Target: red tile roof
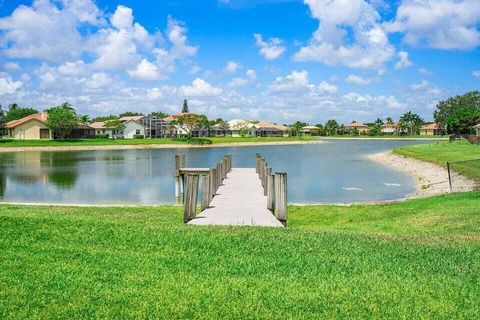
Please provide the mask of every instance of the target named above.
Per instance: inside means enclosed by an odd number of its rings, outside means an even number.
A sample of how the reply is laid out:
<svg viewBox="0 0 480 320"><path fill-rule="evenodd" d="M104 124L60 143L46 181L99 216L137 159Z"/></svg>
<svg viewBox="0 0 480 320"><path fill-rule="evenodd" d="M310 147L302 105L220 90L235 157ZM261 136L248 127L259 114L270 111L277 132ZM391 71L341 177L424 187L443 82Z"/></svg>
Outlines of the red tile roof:
<svg viewBox="0 0 480 320"><path fill-rule="evenodd" d="M42 113L38 113L30 115L20 119L9 121L11 122L6 123L6 128L14 128L18 126L33 120L35 120L45 124L48 118L48 114L45 112L40 112Z"/></svg>
<svg viewBox="0 0 480 320"><path fill-rule="evenodd" d="M437 123L433 123L431 124L425 125L421 127L421 130L435 130L439 129L439 127Z"/></svg>

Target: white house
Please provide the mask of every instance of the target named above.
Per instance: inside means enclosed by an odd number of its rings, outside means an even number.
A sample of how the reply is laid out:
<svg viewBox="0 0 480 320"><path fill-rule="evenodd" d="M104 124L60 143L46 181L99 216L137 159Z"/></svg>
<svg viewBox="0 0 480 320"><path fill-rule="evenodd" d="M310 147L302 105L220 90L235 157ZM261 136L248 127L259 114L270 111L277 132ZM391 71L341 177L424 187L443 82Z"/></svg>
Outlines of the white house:
<svg viewBox="0 0 480 320"><path fill-rule="evenodd" d="M98 135L104 135L104 134L108 135L108 138L119 137L117 136L121 136L124 134L121 132L119 132L113 128L110 128L105 126L105 122L94 122L89 125L89 126L95 129L95 134Z"/></svg>
<svg viewBox="0 0 480 320"><path fill-rule="evenodd" d="M133 139L135 135L141 135L145 138L145 126L139 122L135 120L128 120L124 122L123 121L124 127L125 126L123 130L123 137Z"/></svg>
<svg viewBox="0 0 480 320"><path fill-rule="evenodd" d="M476 134L479 138L480 136L480 123L478 124L473 127L476 131Z"/></svg>
<svg viewBox="0 0 480 320"><path fill-rule="evenodd" d="M254 124L248 121L240 119L234 119L227 122L232 134L232 137L237 137L242 136L242 134L246 136L256 136L256 128Z"/></svg>

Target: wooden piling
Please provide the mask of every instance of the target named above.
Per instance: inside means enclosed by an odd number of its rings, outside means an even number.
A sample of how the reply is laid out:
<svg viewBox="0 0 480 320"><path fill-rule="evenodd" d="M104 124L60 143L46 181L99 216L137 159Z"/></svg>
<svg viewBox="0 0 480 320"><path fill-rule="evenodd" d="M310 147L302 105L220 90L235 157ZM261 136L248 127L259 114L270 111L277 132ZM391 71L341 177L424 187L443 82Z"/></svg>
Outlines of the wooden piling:
<svg viewBox="0 0 480 320"><path fill-rule="evenodd" d="M267 176L267 186L268 184L267 191L267 209L271 210L273 214L274 210L274 206L275 190L274 183L275 175L270 172Z"/></svg>
<svg viewBox="0 0 480 320"><path fill-rule="evenodd" d="M264 180L264 195L267 196L268 196L268 191L269 187L268 182L268 176L271 174L272 170L270 167L266 167L265 169Z"/></svg>
<svg viewBox="0 0 480 320"><path fill-rule="evenodd" d="M216 172L217 170L217 190L222 184L222 175L221 171L222 173L221 163L219 163L221 162L217 163Z"/></svg>
<svg viewBox="0 0 480 320"><path fill-rule="evenodd" d="M209 175L203 175L201 176L202 184L202 200L201 207L202 211L209 207L208 206L210 201L210 182Z"/></svg>
<svg viewBox="0 0 480 320"><path fill-rule="evenodd" d="M187 183L186 191L186 195L184 213L184 222L186 223L195 217L196 212L197 200L199 180L199 174L187 174L186 179L186 185Z"/></svg>
<svg viewBox="0 0 480 320"><path fill-rule="evenodd" d="M209 200L209 204L210 202L214 196L216 192L215 185L215 180L214 182L215 177L215 173L216 169L214 168L210 168L209 171L209 179L210 191L209 196L210 194Z"/></svg>
<svg viewBox="0 0 480 320"><path fill-rule="evenodd" d="M287 173L275 173L274 186L275 184L275 198L274 202L275 210L275 215L277 219L285 226L287 225Z"/></svg>

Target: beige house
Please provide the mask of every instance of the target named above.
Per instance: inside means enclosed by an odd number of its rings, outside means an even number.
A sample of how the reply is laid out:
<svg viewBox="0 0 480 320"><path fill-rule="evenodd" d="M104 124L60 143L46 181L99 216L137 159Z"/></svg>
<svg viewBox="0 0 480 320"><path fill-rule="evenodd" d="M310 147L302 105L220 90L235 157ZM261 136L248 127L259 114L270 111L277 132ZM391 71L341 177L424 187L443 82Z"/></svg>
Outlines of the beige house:
<svg viewBox="0 0 480 320"><path fill-rule="evenodd" d="M420 135L425 135L429 136L438 135L442 135L443 133L443 131L436 122L431 124L425 125L420 128Z"/></svg>
<svg viewBox="0 0 480 320"><path fill-rule="evenodd" d="M255 123L254 126L256 130L256 136L267 137L274 137L289 136L290 130L290 128L284 125L271 123L272 122L260 121L262 122Z"/></svg>
<svg viewBox="0 0 480 320"><path fill-rule="evenodd" d="M320 130L320 128L315 126L306 126L302 128L302 132L305 134L310 135L318 135Z"/></svg>
<svg viewBox="0 0 480 320"><path fill-rule="evenodd" d="M8 131L7 137L22 140L52 139L53 135L51 130L46 124L47 119L47 115L46 111L41 113L33 114L28 116L21 119L11 121L6 124L6 128Z"/></svg>
<svg viewBox="0 0 480 320"><path fill-rule="evenodd" d="M370 127L360 122L351 122L353 123L344 126L345 133L350 134L352 134L353 133L355 129L359 132L357 133L367 133L370 131Z"/></svg>
<svg viewBox="0 0 480 320"><path fill-rule="evenodd" d="M401 128L400 124L398 122L394 122L392 123L386 123L381 126L381 133L384 134L398 134L403 133L403 130Z"/></svg>

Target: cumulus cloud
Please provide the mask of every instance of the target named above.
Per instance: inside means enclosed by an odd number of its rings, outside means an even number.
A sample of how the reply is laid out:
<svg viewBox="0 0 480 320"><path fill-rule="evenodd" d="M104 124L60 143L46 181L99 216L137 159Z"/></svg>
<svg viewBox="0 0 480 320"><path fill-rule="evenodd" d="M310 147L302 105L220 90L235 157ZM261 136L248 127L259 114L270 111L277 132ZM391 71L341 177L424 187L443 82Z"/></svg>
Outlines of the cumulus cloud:
<svg viewBox="0 0 480 320"><path fill-rule="evenodd" d="M216 96L220 95L223 91L221 88L215 87L210 84L203 79L199 78L195 78L197 79L193 80L191 85L187 86L181 86L179 89L180 94L184 96L191 97L201 97Z"/></svg>
<svg viewBox="0 0 480 320"><path fill-rule="evenodd" d="M226 73L233 73L237 72L240 69L241 65L234 61L228 61L224 69L222 70Z"/></svg>
<svg viewBox="0 0 480 320"><path fill-rule="evenodd" d="M270 61L278 58L286 51L286 47L283 44L283 40L276 38L271 38L266 42L261 34L253 34L256 41L256 45L260 48L259 52L265 59Z"/></svg>
<svg viewBox="0 0 480 320"><path fill-rule="evenodd" d="M480 79L480 70L476 71L475 70L472 74L475 78Z"/></svg>
<svg viewBox="0 0 480 320"><path fill-rule="evenodd" d="M308 72L305 70L301 71L293 71L291 74L284 77L277 77L274 81L269 87L271 91L278 92L285 92L298 91L304 89L309 85Z"/></svg>
<svg viewBox="0 0 480 320"><path fill-rule="evenodd" d="M237 77L231 80L227 85L228 87L235 88L248 86L254 84L257 78L256 71L252 69L248 69L245 73L245 77Z"/></svg>
<svg viewBox="0 0 480 320"><path fill-rule="evenodd" d="M315 61L324 63L328 65L343 65L354 68L375 69L381 68L385 62L389 61L393 56L395 51L380 23L380 16L373 5L364 0L303 0L308 6L313 17L319 21L320 25L312 37L308 45L301 47L299 51L294 54L295 61ZM349 40L351 34L353 41Z"/></svg>
<svg viewBox="0 0 480 320"><path fill-rule="evenodd" d="M7 77L9 78L0 78L0 95L11 94L15 92L22 87L23 83L20 81L13 81L11 78Z"/></svg>
<svg viewBox="0 0 480 320"><path fill-rule="evenodd" d="M132 70L128 71L128 74L134 79L142 81L152 81L160 79L160 73L158 67L154 64L150 62L146 59L143 59L137 66L134 70Z"/></svg>
<svg viewBox="0 0 480 320"><path fill-rule="evenodd" d="M432 73L429 69L425 68L419 68L418 71L421 75L428 76L432 75Z"/></svg>
<svg viewBox="0 0 480 320"><path fill-rule="evenodd" d="M394 20L384 25L389 32L399 32L404 33L404 41L408 44L416 46L422 46L440 49L471 49L477 47L480 43L480 32L477 25L480 21L479 0L403 0L397 10Z"/></svg>
<svg viewBox="0 0 480 320"><path fill-rule="evenodd" d="M404 51L400 51L398 54L398 58L399 58L398 62L395 65L395 69L402 69L408 67L412 65L412 63L409 59L409 55L408 52Z"/></svg>
<svg viewBox="0 0 480 320"><path fill-rule="evenodd" d="M347 82L354 85L361 86L365 86L369 85L372 81L372 79L371 79L351 74L347 76L346 81Z"/></svg>

